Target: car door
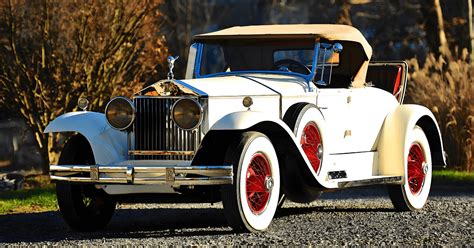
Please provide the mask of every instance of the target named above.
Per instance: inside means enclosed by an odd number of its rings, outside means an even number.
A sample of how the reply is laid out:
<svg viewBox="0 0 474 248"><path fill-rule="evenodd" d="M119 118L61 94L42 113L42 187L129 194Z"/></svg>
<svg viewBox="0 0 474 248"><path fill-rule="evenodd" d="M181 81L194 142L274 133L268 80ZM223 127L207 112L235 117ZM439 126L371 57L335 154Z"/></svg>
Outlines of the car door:
<svg viewBox="0 0 474 248"><path fill-rule="evenodd" d="M326 149L329 149L329 154L344 153L350 151L347 133L349 120L348 105L349 89L341 88L332 88L328 89L318 89L316 104L321 111L323 115L328 128L327 127L329 140L324 141Z"/></svg>
<svg viewBox="0 0 474 248"><path fill-rule="evenodd" d="M348 117L347 130L349 130L350 138L346 139L346 148L351 152L361 152L374 151L376 148L377 139L387 115L399 105L397 99L391 94L384 90L373 87L363 87L350 89L348 101Z"/></svg>
<svg viewBox="0 0 474 248"><path fill-rule="evenodd" d="M375 151L378 136L386 116L390 112L403 101L406 85L408 64L403 61L388 61L384 62L370 62L366 80L370 86L359 88L351 88L349 95L349 105L348 107L350 115L349 129L352 137L348 145L353 152Z"/></svg>

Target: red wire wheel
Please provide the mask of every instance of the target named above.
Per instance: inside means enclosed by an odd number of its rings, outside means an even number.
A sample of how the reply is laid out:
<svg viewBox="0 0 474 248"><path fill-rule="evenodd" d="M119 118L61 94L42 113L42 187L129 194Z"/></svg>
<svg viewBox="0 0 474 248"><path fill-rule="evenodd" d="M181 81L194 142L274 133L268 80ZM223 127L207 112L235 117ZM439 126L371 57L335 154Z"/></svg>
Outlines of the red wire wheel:
<svg viewBox="0 0 474 248"><path fill-rule="evenodd" d="M313 168L316 173L318 173L321 164L321 160L318 156L319 151L322 147L321 137L318 129L315 123L309 121L304 128L301 138L300 143Z"/></svg>
<svg viewBox="0 0 474 248"><path fill-rule="evenodd" d="M417 195L421 191L425 178L425 174L423 168L424 163L426 162L425 157L423 151L421 147L418 143L413 143L410 148L408 156L408 185L412 194Z"/></svg>
<svg viewBox="0 0 474 248"><path fill-rule="evenodd" d="M273 182L271 176L271 172L270 165L265 155L260 153L253 154L253 156L248 167L246 175L246 190L247 200L249 207L253 214L258 215L262 213L265 209L269 201L270 197L270 192Z"/></svg>

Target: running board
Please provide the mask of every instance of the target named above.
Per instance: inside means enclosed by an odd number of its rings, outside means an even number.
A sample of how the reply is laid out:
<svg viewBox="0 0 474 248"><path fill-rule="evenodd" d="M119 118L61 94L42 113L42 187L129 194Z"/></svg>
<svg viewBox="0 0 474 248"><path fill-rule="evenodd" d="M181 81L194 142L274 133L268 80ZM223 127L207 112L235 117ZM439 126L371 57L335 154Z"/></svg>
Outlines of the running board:
<svg viewBox="0 0 474 248"><path fill-rule="evenodd" d="M367 179L352 181L346 181L338 182L338 187L341 188L345 188L363 186L371 185L386 184L401 184L402 182L402 176L382 176L384 177L379 177L375 178Z"/></svg>

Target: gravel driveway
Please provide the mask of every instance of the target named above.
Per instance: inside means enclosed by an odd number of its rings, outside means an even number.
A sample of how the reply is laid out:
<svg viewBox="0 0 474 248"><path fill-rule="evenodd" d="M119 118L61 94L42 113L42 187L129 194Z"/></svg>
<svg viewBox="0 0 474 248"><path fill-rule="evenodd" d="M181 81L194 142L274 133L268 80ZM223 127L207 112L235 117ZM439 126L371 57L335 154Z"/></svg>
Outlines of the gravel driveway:
<svg viewBox="0 0 474 248"><path fill-rule="evenodd" d="M422 211L414 213L410 212L399 213L394 211L384 187L359 188L329 193L325 193L321 199L309 204L298 204L287 202L278 214L267 232L255 234L235 234L226 225L221 204L187 204L183 205L163 204L143 204L121 205L106 230L93 233L77 233L69 230L58 212L51 212L0 216L0 243L28 245L132 245L246 245L267 244L290 245L387 245L391 244L406 245L474 245L474 184L456 185L439 184L433 186L431 195L426 207Z"/></svg>

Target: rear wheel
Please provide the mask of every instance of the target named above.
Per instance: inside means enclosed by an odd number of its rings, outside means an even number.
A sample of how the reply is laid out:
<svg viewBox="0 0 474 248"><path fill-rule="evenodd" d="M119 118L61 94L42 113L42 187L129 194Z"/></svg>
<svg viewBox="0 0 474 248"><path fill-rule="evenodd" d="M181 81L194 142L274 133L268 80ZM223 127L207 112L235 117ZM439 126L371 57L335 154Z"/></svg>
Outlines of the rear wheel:
<svg viewBox="0 0 474 248"><path fill-rule="evenodd" d="M226 218L234 230L239 231L249 231L253 232L262 231L268 228L275 214L279 200L280 186L280 181L279 166L277 156L272 144L266 136L257 132L245 132L240 138L239 142L229 147L225 160L229 164L233 164L234 168L234 183L231 185L226 185L222 187L222 197Z"/></svg>
<svg viewBox="0 0 474 248"><path fill-rule="evenodd" d="M423 131L420 127L416 126L411 133L411 140L407 158L407 166L405 170L404 185L393 185L389 186L389 194L392 202L395 208L400 211L404 211L417 210L423 208L423 207L427 201L430 189L432 176L432 169L430 149L428 141Z"/></svg>
<svg viewBox="0 0 474 248"><path fill-rule="evenodd" d="M60 211L65 221L71 228L77 231L93 231L104 228L108 223L112 217L116 206L116 201L101 189L97 189L94 185L86 184L74 184L66 182L58 182L56 185L56 192ZM82 165L91 165L95 164L91 149L87 141L82 136L76 136L69 141L61 155L59 164Z"/></svg>

